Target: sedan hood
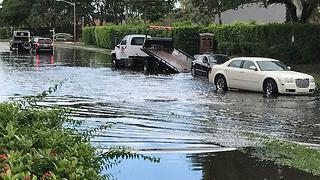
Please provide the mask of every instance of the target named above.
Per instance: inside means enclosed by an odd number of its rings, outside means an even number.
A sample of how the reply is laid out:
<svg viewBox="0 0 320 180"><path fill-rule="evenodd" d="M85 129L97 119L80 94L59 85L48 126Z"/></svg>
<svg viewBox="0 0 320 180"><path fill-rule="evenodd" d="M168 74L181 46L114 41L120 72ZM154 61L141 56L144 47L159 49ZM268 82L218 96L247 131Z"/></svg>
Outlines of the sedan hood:
<svg viewBox="0 0 320 180"><path fill-rule="evenodd" d="M295 78L313 78L312 76L304 73L292 71L270 71L270 75L274 75L272 76L276 75L277 77L286 78L292 77Z"/></svg>

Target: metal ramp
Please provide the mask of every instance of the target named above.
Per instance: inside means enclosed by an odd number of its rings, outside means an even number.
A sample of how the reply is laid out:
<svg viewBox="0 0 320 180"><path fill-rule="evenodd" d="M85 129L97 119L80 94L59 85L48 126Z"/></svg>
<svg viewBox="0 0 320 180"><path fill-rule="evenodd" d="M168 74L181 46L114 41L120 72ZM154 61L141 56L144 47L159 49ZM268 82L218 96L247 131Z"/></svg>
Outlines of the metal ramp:
<svg viewBox="0 0 320 180"><path fill-rule="evenodd" d="M163 64L172 70L177 73L189 73L191 69L191 62L192 64L193 57L184 52L183 51L174 49L171 53L167 52L168 51L155 50L144 48L141 50L143 51L151 57L151 59L157 60L159 62Z"/></svg>

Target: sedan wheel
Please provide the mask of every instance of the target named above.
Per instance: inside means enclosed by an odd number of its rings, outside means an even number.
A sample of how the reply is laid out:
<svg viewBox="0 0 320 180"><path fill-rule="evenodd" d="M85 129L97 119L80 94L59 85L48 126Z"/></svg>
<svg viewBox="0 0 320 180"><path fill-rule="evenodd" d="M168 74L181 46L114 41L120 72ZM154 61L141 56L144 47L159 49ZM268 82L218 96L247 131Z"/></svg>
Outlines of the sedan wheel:
<svg viewBox="0 0 320 180"><path fill-rule="evenodd" d="M264 85L264 90L265 94L270 95L274 95L278 93L278 91L276 83L272 80L266 80L265 84Z"/></svg>
<svg viewBox="0 0 320 180"><path fill-rule="evenodd" d="M227 83L224 77L225 76L219 75L216 79L215 84L218 91L227 91Z"/></svg>

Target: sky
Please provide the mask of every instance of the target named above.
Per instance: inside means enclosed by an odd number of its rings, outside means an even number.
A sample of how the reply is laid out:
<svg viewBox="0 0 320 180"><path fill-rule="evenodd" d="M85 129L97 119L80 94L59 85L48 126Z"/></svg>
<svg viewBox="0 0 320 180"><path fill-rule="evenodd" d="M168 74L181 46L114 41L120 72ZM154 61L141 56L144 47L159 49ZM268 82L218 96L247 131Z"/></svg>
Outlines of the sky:
<svg viewBox="0 0 320 180"><path fill-rule="evenodd" d="M239 10L228 10L222 13L222 19L223 23L230 23L242 21L249 21L251 20L256 21L262 23L276 22L280 23L285 21L285 15L286 9L284 5L277 4L275 5L271 5L266 8L260 7L259 4L254 4L250 5L247 5L249 6L242 8L237 9ZM218 19L215 20L218 22Z"/></svg>

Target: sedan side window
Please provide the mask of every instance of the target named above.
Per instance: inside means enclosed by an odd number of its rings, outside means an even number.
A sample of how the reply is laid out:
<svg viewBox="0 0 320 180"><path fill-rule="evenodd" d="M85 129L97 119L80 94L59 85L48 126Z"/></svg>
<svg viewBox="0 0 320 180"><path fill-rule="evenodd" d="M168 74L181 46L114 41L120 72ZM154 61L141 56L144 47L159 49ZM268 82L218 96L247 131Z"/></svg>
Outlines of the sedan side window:
<svg viewBox="0 0 320 180"><path fill-rule="evenodd" d="M232 61L229 65L229 67L240 68L241 68L241 66L242 60L236 60Z"/></svg>
<svg viewBox="0 0 320 180"><path fill-rule="evenodd" d="M249 61L244 61L243 66L244 69L250 69L250 66L252 66L256 67L254 63L255 62Z"/></svg>

